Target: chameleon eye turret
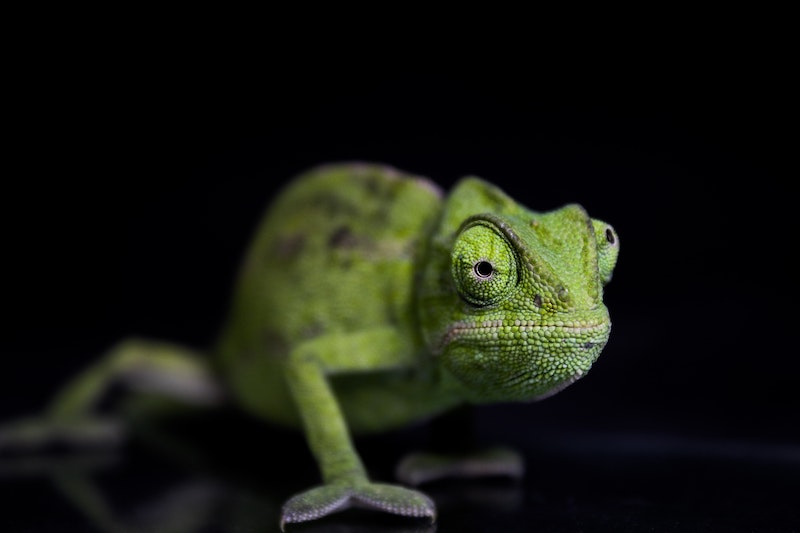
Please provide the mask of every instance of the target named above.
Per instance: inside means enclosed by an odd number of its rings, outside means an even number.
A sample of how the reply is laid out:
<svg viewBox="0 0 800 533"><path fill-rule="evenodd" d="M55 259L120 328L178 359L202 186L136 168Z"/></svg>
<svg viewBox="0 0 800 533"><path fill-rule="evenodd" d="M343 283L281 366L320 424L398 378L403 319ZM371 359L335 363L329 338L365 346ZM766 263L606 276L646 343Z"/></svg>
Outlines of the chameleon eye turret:
<svg viewBox="0 0 800 533"><path fill-rule="evenodd" d="M517 258L511 245L498 229L489 222L478 218L469 221L460 232L453 247L452 258L452 273L458 292L464 300L475 306L482 307L492 305L509 296L518 283Z"/></svg>
<svg viewBox="0 0 800 533"><path fill-rule="evenodd" d="M603 285L611 281L611 280L618 256L619 250L619 239L614 229L610 224L597 220L593 220L593 225L596 235L598 254L598 268Z"/></svg>

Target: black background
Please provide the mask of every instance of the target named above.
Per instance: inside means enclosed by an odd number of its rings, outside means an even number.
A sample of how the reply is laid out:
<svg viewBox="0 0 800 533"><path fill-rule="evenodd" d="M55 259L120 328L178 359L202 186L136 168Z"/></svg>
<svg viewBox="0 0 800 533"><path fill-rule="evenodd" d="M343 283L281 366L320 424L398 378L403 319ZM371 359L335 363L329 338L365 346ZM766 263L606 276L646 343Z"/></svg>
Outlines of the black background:
<svg viewBox="0 0 800 533"><path fill-rule="evenodd" d="M796 310L796 223L793 102L780 42L709 47L677 55L669 46L618 62L588 47L573 54L515 42L516 55L473 48L412 56L403 49L370 57L370 38L341 49L321 45L303 53L293 42L267 42L243 59L238 49L194 48L188 43L142 48L135 39L100 52L95 39L72 47L48 47L15 83L3 213L6 327L0 340L4 369L0 376L2 419L41 409L51 391L120 338L135 334L203 347L210 343L222 321L238 262L270 196L292 176L318 163L359 160L385 163L431 178L445 188L467 173L490 179L532 209L547 210L573 201L615 226L621 238L621 256L606 298L614 324L610 343L589 376L560 395L536 405L485 407L479 411L477 429L482 438L531 446L542 439L575 444L569 435L594 435L582 444L675 453L704 453L737 459L788 454L795 469L800 441ZM658 482L678 486L680 481L665 474Z"/></svg>

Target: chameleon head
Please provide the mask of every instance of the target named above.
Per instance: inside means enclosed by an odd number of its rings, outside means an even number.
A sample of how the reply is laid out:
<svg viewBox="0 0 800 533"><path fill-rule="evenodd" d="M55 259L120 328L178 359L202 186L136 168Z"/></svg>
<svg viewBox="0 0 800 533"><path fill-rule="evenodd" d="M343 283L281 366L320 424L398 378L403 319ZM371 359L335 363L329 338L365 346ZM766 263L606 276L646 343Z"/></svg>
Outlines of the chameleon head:
<svg viewBox="0 0 800 533"><path fill-rule="evenodd" d="M611 278L618 252L619 241L612 227L602 221L591 219L579 205L571 205L546 213L533 212L521 206L494 187L476 179L467 179L455 190L445 209L441 226L432 243L418 298L423 335L445 372L463 385L472 399L478 402L540 399L556 393L586 374L607 342L611 325L608 312L602 300L603 287ZM455 195L468 196L470 201L454 199Z"/></svg>

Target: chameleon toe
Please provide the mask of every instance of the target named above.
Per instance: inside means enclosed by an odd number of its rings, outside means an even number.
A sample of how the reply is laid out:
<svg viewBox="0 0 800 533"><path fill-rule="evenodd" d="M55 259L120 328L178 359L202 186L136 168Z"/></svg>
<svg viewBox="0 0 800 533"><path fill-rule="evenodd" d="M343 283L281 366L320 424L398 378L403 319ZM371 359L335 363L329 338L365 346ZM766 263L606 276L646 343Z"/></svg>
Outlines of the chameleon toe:
<svg viewBox="0 0 800 533"><path fill-rule="evenodd" d="M436 510L434 502L426 495L418 491L394 485L373 483L362 487L355 491L352 497L355 505L403 516L423 518L430 518L433 523L436 517Z"/></svg>
<svg viewBox="0 0 800 533"><path fill-rule="evenodd" d="M303 522L313 520L341 510L351 507L350 499L353 491L348 486L330 485L323 485L308 490L292 497L282 506L281 530L286 523Z"/></svg>

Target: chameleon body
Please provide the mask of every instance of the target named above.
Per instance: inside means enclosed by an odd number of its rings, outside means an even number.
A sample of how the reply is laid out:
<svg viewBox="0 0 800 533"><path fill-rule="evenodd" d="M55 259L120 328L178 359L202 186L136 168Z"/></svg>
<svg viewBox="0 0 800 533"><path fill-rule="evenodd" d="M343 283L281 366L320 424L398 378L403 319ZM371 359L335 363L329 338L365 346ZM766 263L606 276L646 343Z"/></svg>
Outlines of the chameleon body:
<svg viewBox="0 0 800 533"><path fill-rule="evenodd" d="M58 396L43 423L17 426L16 439L33 441L70 421L91 420L91 406L105 382L131 373L172 374L172 391L195 401L214 401L222 390L244 408L266 420L302 429L322 474L323 484L290 498L283 507L282 524L310 520L356 505L402 515L435 518L435 505L426 495L407 487L372 482L353 445L350 434L386 430L431 417L463 403L536 400L552 395L586 374L607 342L611 319L601 297L617 260L619 241L611 225L592 218L575 203L550 212L533 212L479 178L464 178L446 195L430 181L380 165L345 164L317 167L293 180L271 203L243 262L228 319L208 359L166 344L136 342L123 345L97 366L89 369ZM16 438L13 430L0 431L0 447Z"/></svg>

